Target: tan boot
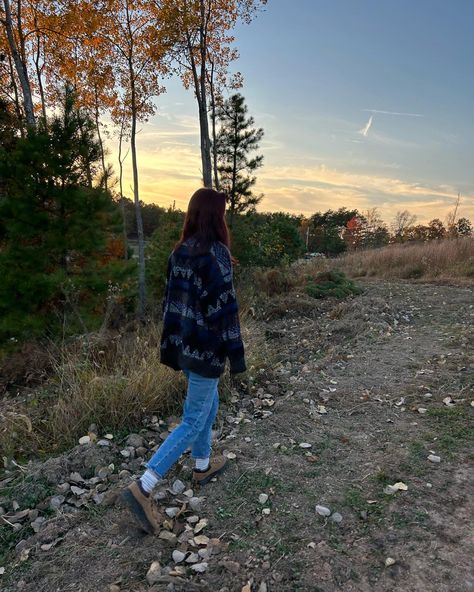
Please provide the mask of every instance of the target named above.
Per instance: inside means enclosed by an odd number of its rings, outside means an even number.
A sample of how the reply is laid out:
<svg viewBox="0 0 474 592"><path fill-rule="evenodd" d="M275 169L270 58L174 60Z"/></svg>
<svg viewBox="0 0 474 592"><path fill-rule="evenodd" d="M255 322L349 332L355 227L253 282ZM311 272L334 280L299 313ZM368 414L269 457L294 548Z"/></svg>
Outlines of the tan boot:
<svg viewBox="0 0 474 592"><path fill-rule="evenodd" d="M217 456L211 459L209 467L206 471L202 471L194 470L192 479L195 485L204 485L210 481L214 477L219 474L224 470L226 466L227 460L224 456Z"/></svg>
<svg viewBox="0 0 474 592"><path fill-rule="evenodd" d="M164 515L158 509L151 496L146 496L142 491L139 485L138 481L134 481L122 492L122 498L136 520L143 529L150 534L158 534L161 526L164 520Z"/></svg>

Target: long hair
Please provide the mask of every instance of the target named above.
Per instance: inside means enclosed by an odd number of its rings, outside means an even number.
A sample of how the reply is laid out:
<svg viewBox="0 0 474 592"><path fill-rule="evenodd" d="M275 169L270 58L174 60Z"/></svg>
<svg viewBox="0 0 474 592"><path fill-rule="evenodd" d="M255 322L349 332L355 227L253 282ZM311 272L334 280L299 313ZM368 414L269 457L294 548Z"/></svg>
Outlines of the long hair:
<svg viewBox="0 0 474 592"><path fill-rule="evenodd" d="M200 188L192 196L189 203L180 239L174 248L177 249L182 243L191 237L196 238L195 250L199 253L203 253L208 251L214 241L220 241L230 249L230 238L228 229L225 218L226 194L207 188Z"/></svg>

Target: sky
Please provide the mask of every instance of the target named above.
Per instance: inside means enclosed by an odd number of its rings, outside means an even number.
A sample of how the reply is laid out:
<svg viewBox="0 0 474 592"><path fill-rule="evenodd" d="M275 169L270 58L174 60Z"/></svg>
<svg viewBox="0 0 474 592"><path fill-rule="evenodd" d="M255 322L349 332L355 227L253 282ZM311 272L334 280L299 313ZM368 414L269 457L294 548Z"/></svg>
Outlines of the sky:
<svg viewBox="0 0 474 592"><path fill-rule="evenodd" d="M474 78L471 67L474 54L474 0L268 0L267 6L250 25L238 25L235 34L240 57L230 70L242 72L245 81L241 91L257 126L266 132L259 151L264 157L264 165L257 173L255 192L265 194L257 210L308 214L341 207L356 208L363 212L375 206L388 223L398 211L408 209L422 223L436 217L444 220L461 192L459 215L474 219ZM177 79L164 81L167 92L156 99L157 114L141 126L137 141L139 160L141 197L145 202L185 209L193 191L201 185L201 170L197 106L192 91L185 90ZM130 158L126 168L125 188L131 197ZM111 158L115 158L115 147L110 144Z"/></svg>

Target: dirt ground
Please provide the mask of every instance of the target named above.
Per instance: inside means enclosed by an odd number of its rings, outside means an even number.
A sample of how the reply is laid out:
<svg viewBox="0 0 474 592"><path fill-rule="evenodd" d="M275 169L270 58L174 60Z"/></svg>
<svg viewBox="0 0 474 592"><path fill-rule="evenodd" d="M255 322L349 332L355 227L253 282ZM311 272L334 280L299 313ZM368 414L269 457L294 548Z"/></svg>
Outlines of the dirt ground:
<svg viewBox="0 0 474 592"><path fill-rule="evenodd" d="M194 495L206 497L197 513L209 522L202 533L209 537L206 572L194 575L189 565L174 571L171 553L184 546L144 534L131 525L126 511L114 503L80 507L79 512L50 514L43 529L19 543L0 577L0 589L6 592L140 592L151 591L274 592L413 592L474 592L474 486L473 473L474 357L474 293L473 288L366 281L363 294L343 302L312 300L300 293L278 298L258 322L274 355L255 385L233 394L220 411L218 448L232 455L226 473ZM151 562L159 560L163 573L151 586L145 578ZM182 480L189 488L189 459L169 477ZM181 522L194 513L186 511L169 528L178 535L183 532ZM331 516L320 515L315 506L327 508ZM114 480L111 491L118 491L120 481Z"/></svg>

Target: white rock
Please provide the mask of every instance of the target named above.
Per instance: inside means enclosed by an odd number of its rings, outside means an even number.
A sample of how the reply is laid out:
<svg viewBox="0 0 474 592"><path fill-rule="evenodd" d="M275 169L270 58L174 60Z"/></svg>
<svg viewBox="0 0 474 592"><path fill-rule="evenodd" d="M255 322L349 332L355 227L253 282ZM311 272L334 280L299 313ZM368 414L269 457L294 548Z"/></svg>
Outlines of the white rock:
<svg viewBox="0 0 474 592"><path fill-rule="evenodd" d="M159 562L158 561L154 561L151 565L146 575L146 579L149 585L152 585L158 582L161 575L161 567Z"/></svg>
<svg viewBox="0 0 474 592"><path fill-rule="evenodd" d="M330 516L331 512L332 511L328 508L324 506L320 505L316 505L316 511L319 515L324 516Z"/></svg>
<svg viewBox="0 0 474 592"><path fill-rule="evenodd" d="M78 487L73 485L72 487L71 485L71 492L78 496L80 496L86 493L87 493L88 490Z"/></svg>
<svg viewBox="0 0 474 592"><path fill-rule="evenodd" d="M431 454L427 457L430 462L436 463L440 463L441 461L441 457L433 454Z"/></svg>
<svg viewBox="0 0 474 592"><path fill-rule="evenodd" d="M390 566L395 564L396 562L396 560L395 559L391 557L387 557L385 560L385 566L389 567Z"/></svg>
<svg viewBox="0 0 474 592"><path fill-rule="evenodd" d="M199 555L196 553L190 553L186 559L186 563L195 563L199 562Z"/></svg>
<svg viewBox="0 0 474 592"><path fill-rule="evenodd" d="M174 550L172 554L173 561L176 563L179 563L183 561L185 557L186 554L179 550Z"/></svg>
<svg viewBox="0 0 474 592"><path fill-rule="evenodd" d="M270 508L265 508L263 509L262 510L262 514L265 515L269 515L271 512Z"/></svg>
<svg viewBox="0 0 474 592"><path fill-rule="evenodd" d="M420 407L417 409L418 413L422 414L426 414L427 413L427 409L422 407Z"/></svg>
<svg viewBox="0 0 474 592"><path fill-rule="evenodd" d="M105 439L102 439L97 442L97 444L98 446L107 447L111 445L111 442L109 440Z"/></svg>
<svg viewBox="0 0 474 592"><path fill-rule="evenodd" d="M89 444L91 441L90 437L87 435L85 436L84 436L79 439L79 443L80 445Z"/></svg>
<svg viewBox="0 0 474 592"><path fill-rule="evenodd" d="M172 494L178 494L182 493L186 490L186 486L185 485L181 480L178 479L173 482L171 489Z"/></svg>
<svg viewBox="0 0 474 592"><path fill-rule="evenodd" d="M268 494L264 493L261 493L259 496L258 500L260 504L265 504L268 500L269 497Z"/></svg>
<svg viewBox="0 0 474 592"><path fill-rule="evenodd" d="M120 451L120 454L125 458L129 458L131 453L130 454L130 450L124 449Z"/></svg>
<svg viewBox="0 0 474 592"><path fill-rule="evenodd" d="M203 573L207 570L208 566L208 564L207 562L203 562L201 563L197 563L191 566L191 569L195 572L199 573Z"/></svg>
<svg viewBox="0 0 474 592"><path fill-rule="evenodd" d="M343 518L341 514L337 512L335 512L330 518L333 522L340 523L342 522Z"/></svg>
<svg viewBox="0 0 474 592"><path fill-rule="evenodd" d="M178 514L179 510L179 508L177 507L169 507L165 509L165 513L170 517L173 518Z"/></svg>
<svg viewBox="0 0 474 592"><path fill-rule="evenodd" d="M303 442L299 444L299 447L304 449L308 449L312 447L312 444L304 442Z"/></svg>

